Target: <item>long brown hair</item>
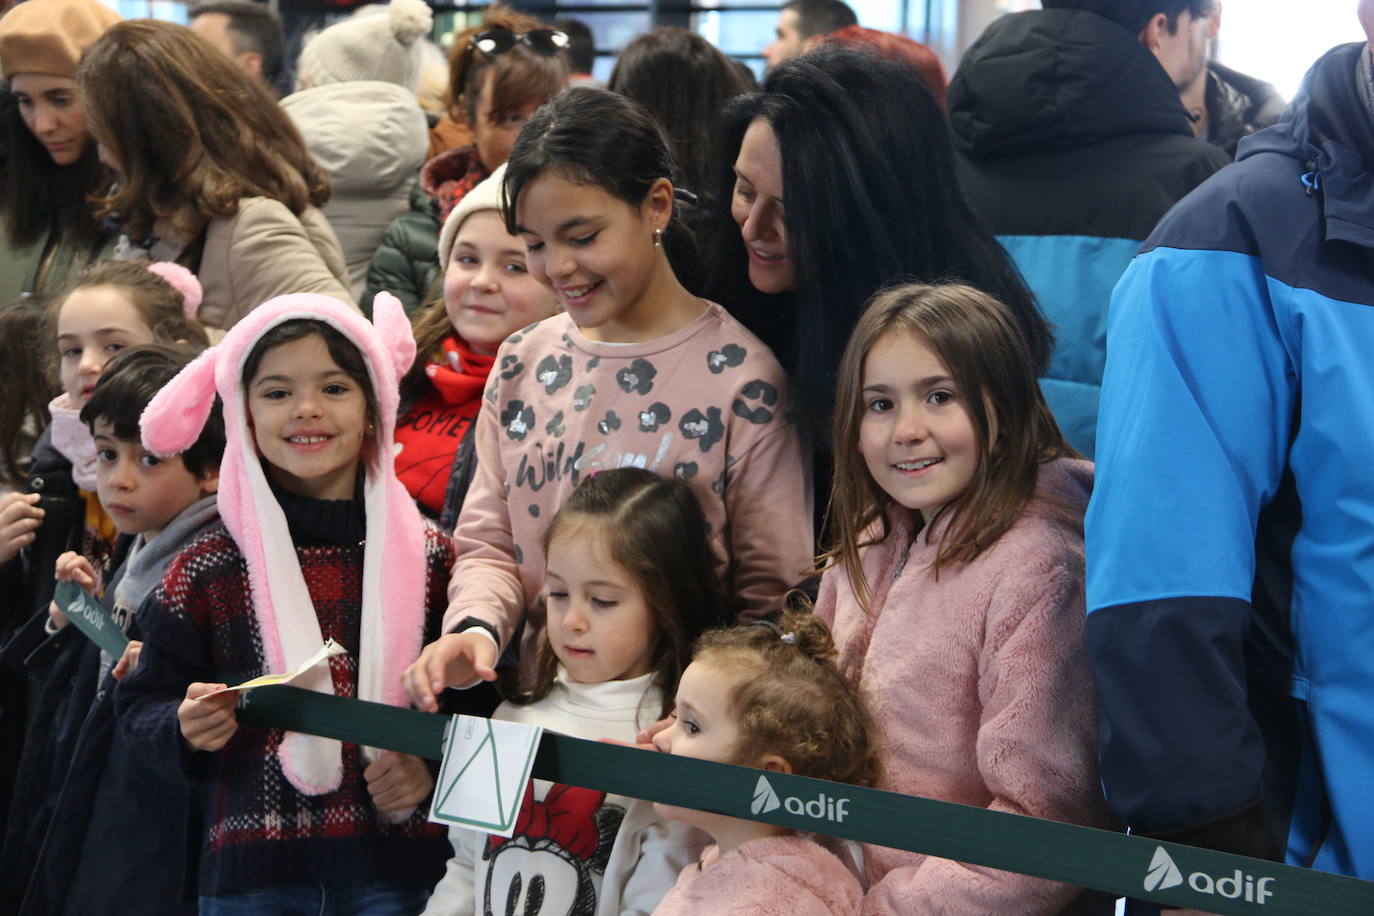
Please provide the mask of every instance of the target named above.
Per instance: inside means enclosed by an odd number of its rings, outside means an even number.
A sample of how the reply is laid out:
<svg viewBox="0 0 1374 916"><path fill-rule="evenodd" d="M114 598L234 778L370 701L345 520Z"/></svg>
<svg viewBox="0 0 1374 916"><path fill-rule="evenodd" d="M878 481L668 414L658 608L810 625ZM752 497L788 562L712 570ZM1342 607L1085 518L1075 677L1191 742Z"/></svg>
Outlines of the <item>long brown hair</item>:
<svg viewBox="0 0 1374 916"><path fill-rule="evenodd" d="M684 481L633 467L599 472L585 478L559 509L544 534L544 548L573 527L591 524L610 558L630 575L642 591L654 620L657 636L651 663L664 697L660 715L670 712L677 683L691 658L692 644L703 631L726 623L728 604L717 572L706 519L694 494ZM540 650L535 681L529 690L513 693L512 702L529 703L547 696L554 683L558 662L546 638Z"/></svg>
<svg viewBox="0 0 1374 916"><path fill-rule="evenodd" d="M488 55L471 45L472 36L485 29L500 25L519 35L545 26L534 18L499 3L488 8L482 22L459 33L454 37L450 59L449 102L451 119L471 125L475 123L478 102L484 88L483 81L488 71L492 71L490 117L492 125L499 123L505 116L530 106L541 104L567 86L569 72L565 53L549 56L535 52L519 43L503 54Z"/></svg>
<svg viewBox="0 0 1374 916"><path fill-rule="evenodd" d="M789 761L793 774L863 786L875 785L881 772L876 743L876 728L871 714L858 692L837 668L837 652L827 624L810 613L786 612L774 623L762 621L706 632L698 642L692 660L736 677L728 698L740 735L733 752L734 763L756 767L765 756L776 754Z"/></svg>
<svg viewBox="0 0 1374 916"><path fill-rule="evenodd" d="M261 80L248 75L204 39L183 26L151 20L130 20L114 25L86 51L75 77L81 88L90 132L110 152L122 175L110 195L97 199L98 215L117 215L129 235L136 238L149 235L156 220L168 220L176 231L195 234L209 218L234 216L242 198L260 196L277 200L299 216L309 205L322 206L329 198L329 175L310 157L300 133Z"/></svg>
<svg viewBox="0 0 1374 916"><path fill-rule="evenodd" d="M888 511L894 502L873 478L859 449L859 429L864 410L863 381L866 357L878 341L891 334L911 334L929 347L945 366L961 394L976 433L979 450L978 467L967 490L924 521L927 539L939 519L949 518L933 564L936 575L943 564L973 561L1013 525L1034 495L1040 463L1059 457L1079 457L1062 435L1041 394L1030 349L1020 326L1005 305L967 284L912 284L882 290L871 300L852 333L838 369L834 423L835 468L828 514L833 541L821 565L845 564L852 587L866 611L870 592L859 559L860 548L882 541L892 532ZM880 533L865 539L876 523Z"/></svg>

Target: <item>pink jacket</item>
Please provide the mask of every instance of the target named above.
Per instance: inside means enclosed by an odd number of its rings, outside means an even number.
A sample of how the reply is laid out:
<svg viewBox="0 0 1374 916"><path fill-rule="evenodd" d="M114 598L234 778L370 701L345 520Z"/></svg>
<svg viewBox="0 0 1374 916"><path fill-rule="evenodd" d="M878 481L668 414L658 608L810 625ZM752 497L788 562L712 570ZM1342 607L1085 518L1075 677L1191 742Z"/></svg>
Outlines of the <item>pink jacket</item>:
<svg viewBox="0 0 1374 916"><path fill-rule="evenodd" d="M835 855L808 837L791 835L762 838L747 842L722 857L714 845L703 854L701 865L694 864L683 870L674 886L654 910L654 916L840 916L858 914L862 892L857 879Z"/></svg>
<svg viewBox="0 0 1374 916"><path fill-rule="evenodd" d="M1041 466L1036 498L1013 527L971 564L945 566L937 580L929 568L939 537L912 536L912 513L895 515L892 535L862 553L862 565L873 595L870 615L862 611L842 567L823 576L816 613L832 625L842 670L857 684L878 722L883 790L1093 826L1112 826L1100 788L1096 752L1096 707L1084 644L1085 597L1082 516L1092 487L1092 464L1063 458ZM865 914L1055 913L1073 902L1078 889L1048 881L882 847L863 847L870 888L862 906ZM1096 896L1078 900L1074 912L1095 912Z"/></svg>

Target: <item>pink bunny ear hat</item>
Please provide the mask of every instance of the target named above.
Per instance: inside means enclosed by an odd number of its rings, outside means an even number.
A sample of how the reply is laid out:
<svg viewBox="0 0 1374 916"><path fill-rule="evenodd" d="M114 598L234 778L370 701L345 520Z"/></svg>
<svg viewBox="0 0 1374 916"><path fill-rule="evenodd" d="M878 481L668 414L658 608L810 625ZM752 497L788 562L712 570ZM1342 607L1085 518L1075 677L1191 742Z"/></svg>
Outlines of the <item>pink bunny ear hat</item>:
<svg viewBox="0 0 1374 916"><path fill-rule="evenodd" d="M301 293L270 299L232 327L219 345L203 352L154 397L140 418L144 445L157 456L179 454L196 441L218 394L222 400L227 445L220 471L218 503L221 516L245 559L268 672L291 670L321 648L323 639L283 511L269 487L248 418L241 378L245 361L258 340L272 328L292 319L312 319L332 326L357 347L367 365L377 405L374 437L363 442L364 500L366 515L360 644L356 649L359 698L405 707L402 672L422 649L425 608L426 551L423 524L416 506L395 475L393 437L399 403L398 382L414 361L415 347L411 327L397 298L381 292L374 302L374 325L351 306L328 296ZM342 778L341 744L335 740L288 732L277 752L285 775L302 794L315 795L337 790ZM293 683L330 694L334 685L328 666L318 666Z"/></svg>

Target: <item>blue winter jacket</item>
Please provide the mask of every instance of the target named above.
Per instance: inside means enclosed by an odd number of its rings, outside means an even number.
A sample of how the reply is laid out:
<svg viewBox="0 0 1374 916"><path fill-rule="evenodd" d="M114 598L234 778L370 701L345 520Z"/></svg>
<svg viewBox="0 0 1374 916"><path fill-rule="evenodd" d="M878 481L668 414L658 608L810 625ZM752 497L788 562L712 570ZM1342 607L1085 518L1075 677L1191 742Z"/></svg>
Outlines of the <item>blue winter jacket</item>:
<svg viewBox="0 0 1374 916"><path fill-rule="evenodd" d="M1100 697L1102 774L1110 803L1134 831L1374 879L1374 521L1374 116L1360 89L1362 44L1335 48L1316 63L1280 123L1241 142L1238 161L1209 180L1169 212L1113 293L1097 445L1097 483L1086 521L1089 648Z"/></svg>

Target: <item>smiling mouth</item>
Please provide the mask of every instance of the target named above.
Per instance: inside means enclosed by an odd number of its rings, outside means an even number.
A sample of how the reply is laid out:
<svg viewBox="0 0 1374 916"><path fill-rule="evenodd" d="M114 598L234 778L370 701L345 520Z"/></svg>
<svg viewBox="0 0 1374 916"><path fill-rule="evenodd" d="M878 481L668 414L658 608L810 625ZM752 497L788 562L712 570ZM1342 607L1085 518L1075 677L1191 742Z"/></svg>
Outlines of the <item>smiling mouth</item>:
<svg viewBox="0 0 1374 916"><path fill-rule="evenodd" d="M320 444L329 441L333 436L319 435L299 435L295 436L289 437L285 440L293 444L304 445L309 445Z"/></svg>
<svg viewBox="0 0 1374 916"><path fill-rule="evenodd" d="M560 296L567 302L576 304L587 299L601 286L604 281L598 281L591 284L574 287L561 287L557 290Z"/></svg>
<svg viewBox="0 0 1374 916"><path fill-rule="evenodd" d="M937 464L943 462L944 458L927 458L915 460L895 463L893 467L901 471L911 472L924 470Z"/></svg>
<svg viewBox="0 0 1374 916"><path fill-rule="evenodd" d="M773 254L762 251L752 246L748 246L749 252L756 260L765 264L777 264L788 259L785 254Z"/></svg>

